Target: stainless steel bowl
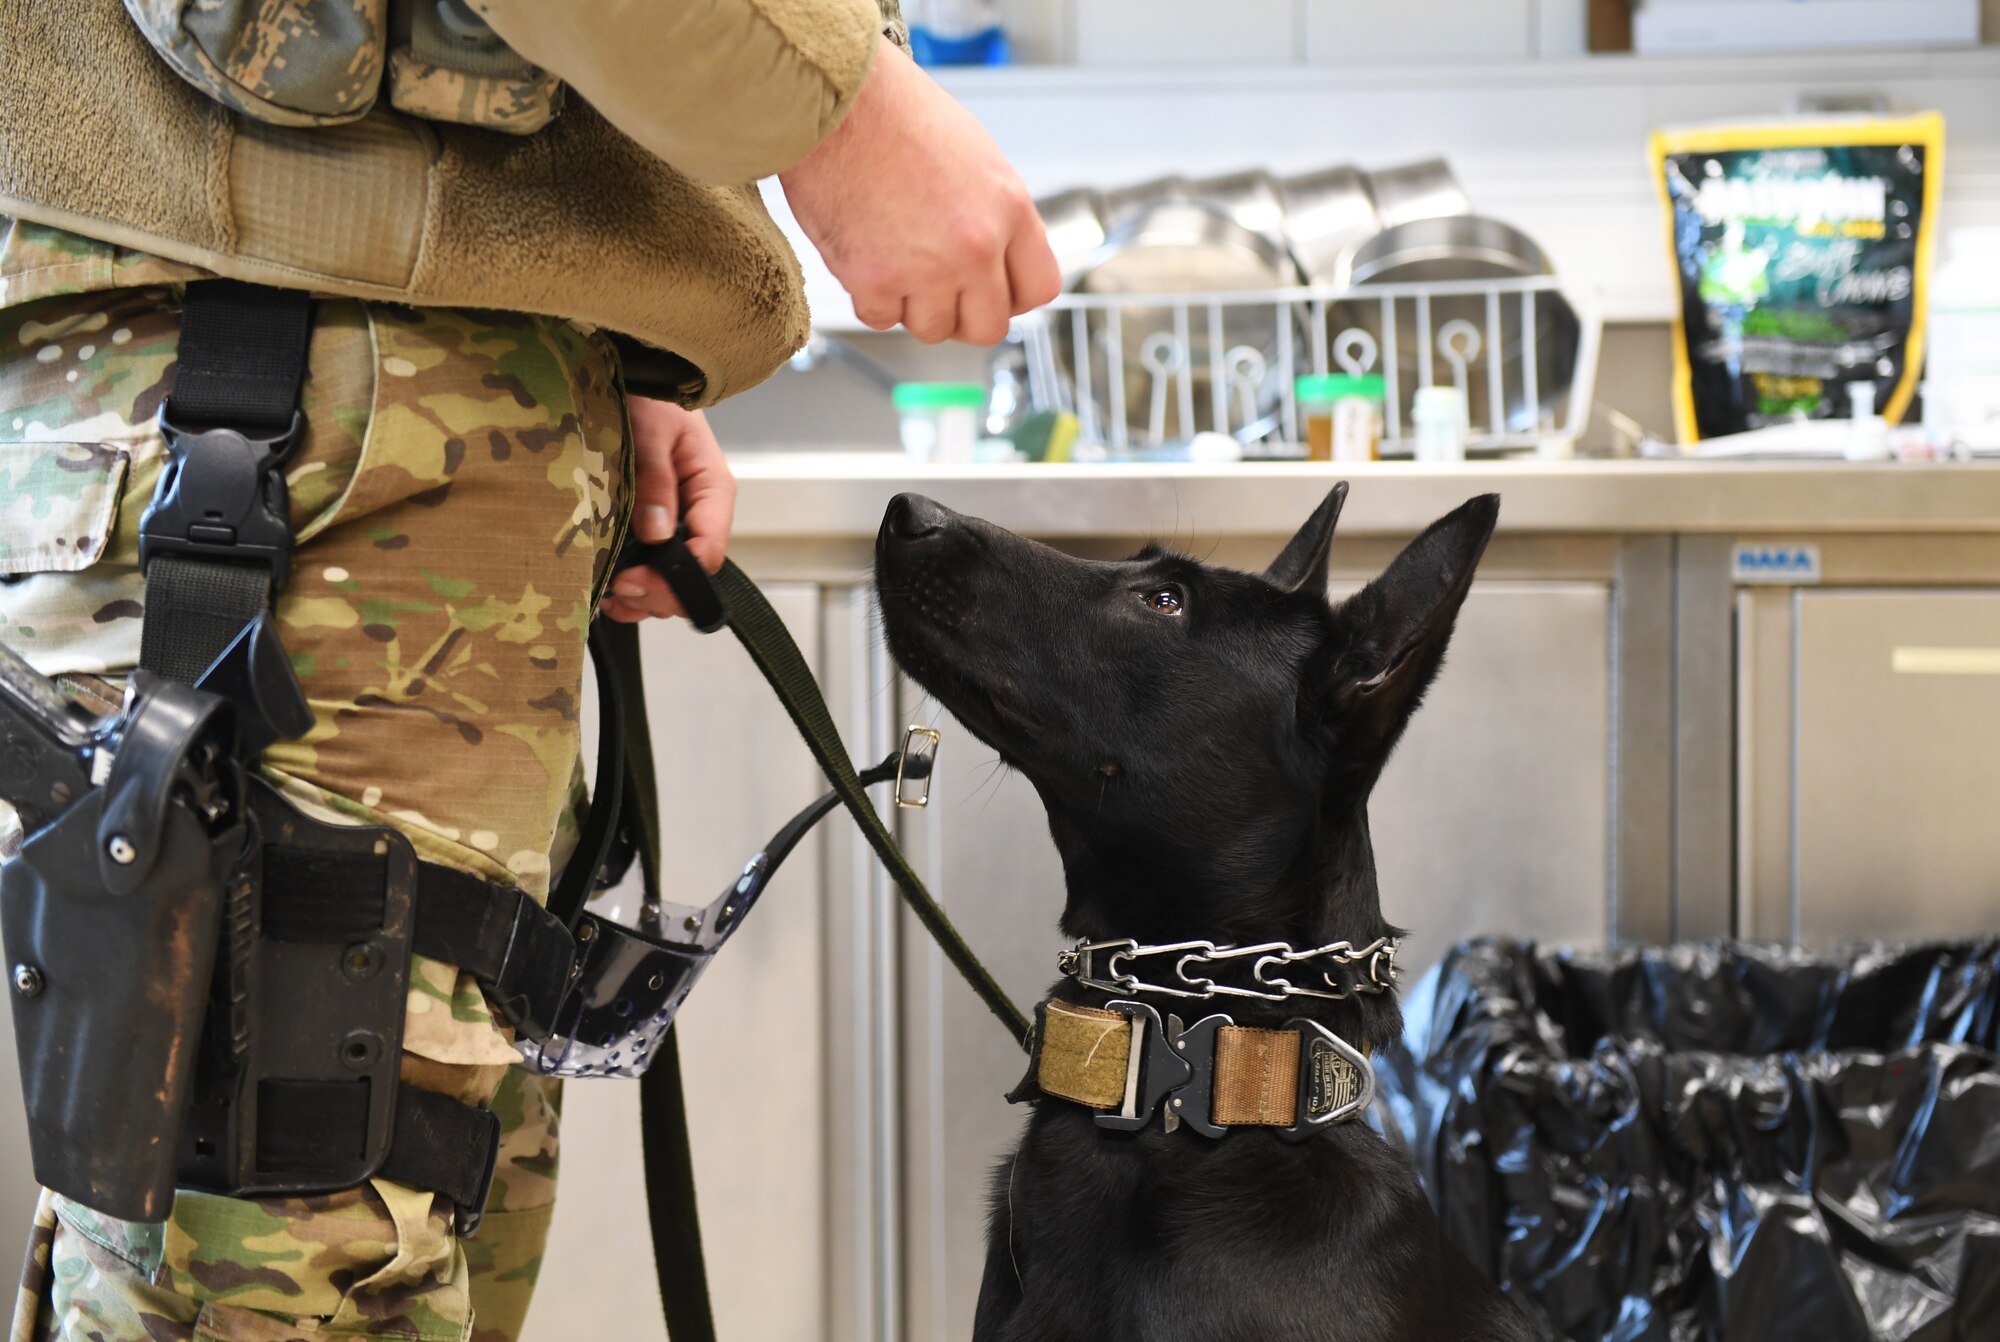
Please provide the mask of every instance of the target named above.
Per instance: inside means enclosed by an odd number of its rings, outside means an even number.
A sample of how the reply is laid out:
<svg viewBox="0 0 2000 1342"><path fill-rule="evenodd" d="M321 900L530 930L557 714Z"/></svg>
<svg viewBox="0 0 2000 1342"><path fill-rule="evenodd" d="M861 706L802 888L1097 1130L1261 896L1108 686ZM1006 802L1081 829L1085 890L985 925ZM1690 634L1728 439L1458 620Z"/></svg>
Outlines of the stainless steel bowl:
<svg viewBox="0 0 2000 1342"><path fill-rule="evenodd" d="M1067 287L1098 255L1106 239L1104 203L1099 192L1079 187L1037 201L1037 208Z"/></svg>
<svg viewBox="0 0 2000 1342"><path fill-rule="evenodd" d="M1139 212L1123 226L1113 229L1077 287L1085 293L1161 294L1272 288L1296 282L1296 270L1281 244L1241 224L1217 207L1193 201L1170 201Z"/></svg>
<svg viewBox="0 0 2000 1342"><path fill-rule="evenodd" d="M1376 171L1371 176L1374 201L1384 228L1393 228L1420 219L1470 215L1472 210L1470 199L1446 161L1440 158Z"/></svg>
<svg viewBox="0 0 2000 1342"><path fill-rule="evenodd" d="M1159 205L1175 201L1184 201L1191 198L1191 182L1184 176L1176 174L1153 179L1133 185L1105 191L1102 195L1104 221L1107 231L1116 231L1129 226L1134 217Z"/></svg>
<svg viewBox="0 0 2000 1342"><path fill-rule="evenodd" d="M1123 226L1112 229L1099 255L1072 287L1092 294L1191 295L1184 352L1188 385L1185 395L1177 377L1170 389L1160 437L1174 441L1212 427L1214 360L1242 345L1257 350L1269 370L1279 367L1277 336L1267 306L1222 313L1223 344L1213 348L1202 294L1231 291L1262 291L1298 284L1299 274L1283 243L1250 228L1213 206L1188 200L1171 200L1134 212ZM1122 377L1128 435L1140 442L1154 439L1151 406L1155 374L1145 367L1140 353L1160 338L1179 339L1174 310L1163 305L1121 308ZM1110 329L1101 313L1091 313L1087 363L1099 431L1109 437ZM1077 358L1072 320L1058 317L1052 331L1061 376L1075 382ZM1283 393L1275 375L1256 391L1259 416L1274 408ZM1241 428L1240 398L1231 391L1231 428ZM1293 333L1302 349L1305 332Z"/></svg>
<svg viewBox="0 0 2000 1342"><path fill-rule="evenodd" d="M1278 180L1265 170L1251 170L1196 180L1189 184L1189 198L1218 210L1240 226L1282 249L1286 246L1286 206Z"/></svg>
<svg viewBox="0 0 2000 1342"><path fill-rule="evenodd" d="M1359 247L1380 232L1382 224L1368 175L1351 166L1343 165L1283 180L1278 186L1284 212L1284 236L1292 255L1308 284L1345 284L1352 259Z"/></svg>
<svg viewBox="0 0 2000 1342"><path fill-rule="evenodd" d="M1526 234L1500 221L1474 216L1424 218L1387 229L1354 254L1350 282L1359 289L1373 284L1442 283L1545 276L1554 273L1545 254ZM1520 298L1507 298L1502 302L1504 425L1509 433L1529 432L1564 405L1575 370L1582 328L1573 307L1557 292L1534 294L1537 396L1533 406L1526 401ZM1485 353L1487 310L1483 298L1441 298L1431 302L1431 360L1437 382L1445 365L1435 342L1444 327L1458 320L1472 325L1482 336L1482 353L1472 361L1467 390L1474 439L1489 433L1493 419ZM1397 325L1399 381L1406 397L1416 389L1422 365L1413 307L1406 299L1399 308ZM1329 313L1329 340L1350 328L1363 329L1380 342L1382 322L1378 303L1337 304Z"/></svg>

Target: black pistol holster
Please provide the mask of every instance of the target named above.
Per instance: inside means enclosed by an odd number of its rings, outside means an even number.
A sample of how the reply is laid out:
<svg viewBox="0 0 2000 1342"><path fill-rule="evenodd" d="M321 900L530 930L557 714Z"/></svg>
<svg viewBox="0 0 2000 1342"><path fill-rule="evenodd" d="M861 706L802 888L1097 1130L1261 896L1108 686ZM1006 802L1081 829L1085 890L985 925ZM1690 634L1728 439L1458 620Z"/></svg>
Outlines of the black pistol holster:
<svg viewBox="0 0 2000 1342"><path fill-rule="evenodd" d="M7 787L31 834L17 857L0 867L0 919L14 998L13 1011L36 1175L45 1184L113 1215L136 1220L163 1220L174 1182L179 1127L192 1092L194 1048L206 1007L227 892L247 835L229 706L215 697L138 672L129 709L111 722L91 722L17 659L0 648L0 751ZM15 791L24 776L38 786Z"/></svg>

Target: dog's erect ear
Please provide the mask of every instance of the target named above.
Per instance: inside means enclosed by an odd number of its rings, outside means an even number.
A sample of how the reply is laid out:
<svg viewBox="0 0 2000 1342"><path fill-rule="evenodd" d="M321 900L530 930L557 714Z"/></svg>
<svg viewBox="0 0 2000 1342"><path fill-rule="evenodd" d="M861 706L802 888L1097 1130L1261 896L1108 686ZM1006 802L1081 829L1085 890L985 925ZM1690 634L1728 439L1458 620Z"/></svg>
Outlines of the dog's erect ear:
<svg viewBox="0 0 2000 1342"><path fill-rule="evenodd" d="M1344 480L1335 486L1262 576L1285 591L1309 592L1323 596L1326 589L1330 545L1349 487Z"/></svg>
<svg viewBox="0 0 2000 1342"><path fill-rule="evenodd" d="M1441 666L1454 623L1498 518L1499 495L1477 496L1430 526L1394 559L1384 573L1340 606L1339 616L1351 636L1334 666L1329 706L1336 720L1365 726L1387 746L1391 745Z"/></svg>

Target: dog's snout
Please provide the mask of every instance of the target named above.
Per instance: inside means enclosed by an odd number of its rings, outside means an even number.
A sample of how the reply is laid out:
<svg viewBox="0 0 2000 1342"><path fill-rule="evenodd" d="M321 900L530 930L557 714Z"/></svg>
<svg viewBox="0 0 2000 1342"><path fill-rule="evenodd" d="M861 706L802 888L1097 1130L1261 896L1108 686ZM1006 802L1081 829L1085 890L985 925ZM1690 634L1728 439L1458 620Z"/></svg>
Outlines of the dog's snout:
<svg viewBox="0 0 2000 1342"><path fill-rule="evenodd" d="M914 493L903 493L894 498L888 508L885 524L890 534L899 540L913 540L928 536L944 529L950 516L949 512L931 499Z"/></svg>

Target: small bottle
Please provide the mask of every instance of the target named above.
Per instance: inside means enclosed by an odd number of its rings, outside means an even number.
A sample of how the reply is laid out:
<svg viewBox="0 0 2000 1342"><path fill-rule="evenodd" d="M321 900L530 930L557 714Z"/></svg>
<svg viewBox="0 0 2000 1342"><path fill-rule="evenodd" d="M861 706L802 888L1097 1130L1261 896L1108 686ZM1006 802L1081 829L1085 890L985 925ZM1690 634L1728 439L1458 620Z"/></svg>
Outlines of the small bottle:
<svg viewBox="0 0 2000 1342"><path fill-rule="evenodd" d="M1297 377L1294 396L1305 424L1309 459L1319 461L1358 462L1379 459L1387 380L1380 374L1318 374Z"/></svg>
<svg viewBox="0 0 2000 1342"><path fill-rule="evenodd" d="M978 383L897 383L892 392L892 401L900 417L901 437L906 453L913 461L965 465L974 460L987 400L987 388Z"/></svg>
<svg viewBox="0 0 2000 1342"><path fill-rule="evenodd" d="M1011 54L996 0L913 0L903 8L909 25L911 55L922 66L967 66L1007 64Z"/></svg>
<svg viewBox="0 0 2000 1342"><path fill-rule="evenodd" d="M1885 419L1876 412L1877 389L1873 382L1855 382L1848 385L1851 410L1844 456L1851 461L1875 461L1891 459L1894 455L1889 427Z"/></svg>
<svg viewBox="0 0 2000 1342"><path fill-rule="evenodd" d="M1454 386L1432 386L1419 389L1414 398L1412 420L1415 433L1414 459L1421 462L1455 462L1464 461L1469 409L1464 393Z"/></svg>

